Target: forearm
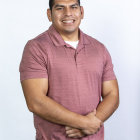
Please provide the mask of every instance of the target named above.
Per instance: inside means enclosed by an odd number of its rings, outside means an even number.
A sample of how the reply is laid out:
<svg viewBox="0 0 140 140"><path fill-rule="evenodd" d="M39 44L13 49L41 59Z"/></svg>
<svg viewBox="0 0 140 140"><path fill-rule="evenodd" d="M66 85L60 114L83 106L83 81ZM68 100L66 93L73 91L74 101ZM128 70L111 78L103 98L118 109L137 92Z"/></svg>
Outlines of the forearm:
<svg viewBox="0 0 140 140"><path fill-rule="evenodd" d="M32 112L51 122L63 125L65 125L80 129L82 129L84 127L86 118L85 117L81 115L70 111L52 99L46 96L41 98L39 102L35 104L37 105L34 105Z"/></svg>
<svg viewBox="0 0 140 140"><path fill-rule="evenodd" d="M109 94L111 95L108 95L105 97L104 98L100 104L99 104L97 108L96 117L98 118L103 122L107 120L113 113L118 107L119 103L119 97L117 97L113 95Z"/></svg>

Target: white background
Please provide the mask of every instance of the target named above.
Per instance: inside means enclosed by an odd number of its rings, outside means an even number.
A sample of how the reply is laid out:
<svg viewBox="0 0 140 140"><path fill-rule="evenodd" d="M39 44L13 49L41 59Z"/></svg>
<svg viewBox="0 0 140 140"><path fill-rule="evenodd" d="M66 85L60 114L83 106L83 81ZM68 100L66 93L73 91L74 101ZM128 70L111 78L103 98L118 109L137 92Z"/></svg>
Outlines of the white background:
<svg viewBox="0 0 140 140"><path fill-rule="evenodd" d="M120 95L120 105L118 109L105 123L105 140L139 140L139 135L140 125L139 121L140 115L139 103L140 91L140 74L139 76L140 68L140 14L140 0L103 0L105 1L97 0L83 0L82 3L85 9L85 17L81 24L80 28L85 32L103 43L107 48L111 54L115 72L119 83ZM35 131L33 123L33 115L28 111L22 91L19 76L19 65L24 47L27 41L48 29L50 24L45 13L48 7L48 0L11 0L3 0L0 5L0 79L1 77L0 84L0 140L35 140Z"/></svg>

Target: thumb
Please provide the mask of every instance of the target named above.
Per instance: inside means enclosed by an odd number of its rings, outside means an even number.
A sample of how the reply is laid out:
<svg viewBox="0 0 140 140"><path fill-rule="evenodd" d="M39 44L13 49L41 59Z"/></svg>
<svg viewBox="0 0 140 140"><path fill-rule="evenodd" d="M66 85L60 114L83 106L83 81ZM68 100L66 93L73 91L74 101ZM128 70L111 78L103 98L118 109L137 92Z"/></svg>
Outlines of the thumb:
<svg viewBox="0 0 140 140"><path fill-rule="evenodd" d="M93 112L94 114L95 116L96 114L96 110L95 108Z"/></svg>

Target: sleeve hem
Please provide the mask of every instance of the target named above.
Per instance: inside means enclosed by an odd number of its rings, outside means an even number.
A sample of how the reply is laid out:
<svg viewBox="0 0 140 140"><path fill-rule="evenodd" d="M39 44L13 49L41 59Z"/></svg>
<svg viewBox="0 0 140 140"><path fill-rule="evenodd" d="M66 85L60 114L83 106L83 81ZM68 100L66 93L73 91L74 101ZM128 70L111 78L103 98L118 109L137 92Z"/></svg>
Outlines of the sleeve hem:
<svg viewBox="0 0 140 140"><path fill-rule="evenodd" d="M48 75L33 75L29 76L30 75L26 76L20 76L20 82L22 82L24 80L30 79L43 78L47 78L48 80Z"/></svg>
<svg viewBox="0 0 140 140"><path fill-rule="evenodd" d="M102 82L107 81L114 80L118 79L115 77L107 77L109 78L104 78L102 81Z"/></svg>

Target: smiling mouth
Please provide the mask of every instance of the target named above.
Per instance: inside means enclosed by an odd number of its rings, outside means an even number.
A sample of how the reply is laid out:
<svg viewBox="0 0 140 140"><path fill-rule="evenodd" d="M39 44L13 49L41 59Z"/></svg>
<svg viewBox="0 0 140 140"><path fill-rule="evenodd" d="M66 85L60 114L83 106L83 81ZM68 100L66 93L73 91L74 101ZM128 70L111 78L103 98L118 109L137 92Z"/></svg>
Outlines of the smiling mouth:
<svg viewBox="0 0 140 140"><path fill-rule="evenodd" d="M62 22L66 24L70 24L75 22L75 20L62 20Z"/></svg>

